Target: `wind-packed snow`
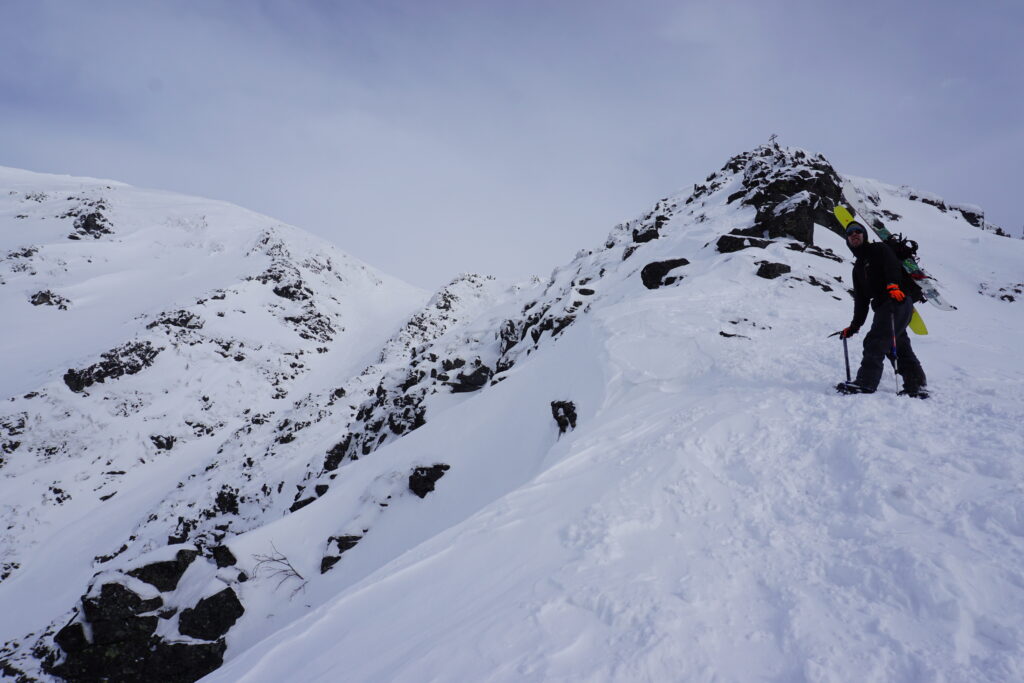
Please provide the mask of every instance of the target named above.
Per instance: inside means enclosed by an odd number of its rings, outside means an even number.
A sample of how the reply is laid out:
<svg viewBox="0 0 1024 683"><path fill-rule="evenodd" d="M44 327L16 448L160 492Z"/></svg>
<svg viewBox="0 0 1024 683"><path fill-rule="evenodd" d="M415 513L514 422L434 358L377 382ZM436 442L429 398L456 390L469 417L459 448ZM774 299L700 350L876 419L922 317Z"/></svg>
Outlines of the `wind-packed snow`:
<svg viewBox="0 0 1024 683"><path fill-rule="evenodd" d="M351 336L363 351L323 353L335 372L309 372L267 424L190 442L130 474L117 497L45 519L50 529L21 569L0 584L0 607L6 615L0 641L24 637L58 618L67 623L75 598L100 582L93 575L170 557L158 533L177 511L140 525L158 498L175 511L231 482L245 490L234 464L253 454L258 482L288 482L298 501L318 482L330 488L291 512L276 497L241 510L224 542L239 561L231 570L196 560L171 598L182 609L230 584L246 610L226 637L225 664L203 681L1004 681L1024 679L1024 369L1016 350L1024 334L1024 243L981 228L934 196L855 177L889 228L920 242L920 260L958 310L950 313L917 303L931 334L912 339L933 396L924 401L899 396L891 370L873 396L840 396L831 387L844 378L842 344L826 335L849 324L850 252L828 225L814 226L814 251L783 239L725 254L715 248L720 235L752 225L756 210L733 198L743 177L728 166L702 190L665 198L649 215L615 229L602 247L584 251L545 281L514 286L473 277L456 280L415 314L424 299L406 298L404 311ZM323 464L342 435L366 432L395 396L426 412L423 426L389 433L360 454ZM138 302L121 324L237 281L247 240L219 237L227 265L189 280L196 288L151 307ZM19 346L30 369L9 384L19 393L43 378L65 392L54 359L89 357L124 338L93 330L88 349L40 358ZM419 390L455 357L471 361L448 372L450 386L478 360L495 374L476 391ZM689 263L669 270L677 280L651 290L641 282L644 265L684 257ZM450 466L424 499L409 490L410 471L441 464ZM9 491L31 473L14 452L0 473ZM560 435L551 402L572 401L577 426ZM138 547L95 567L88 559L114 549L134 530ZM359 537L326 571L331 537ZM285 331L258 320L244 336L248 341ZM792 268L773 280L755 275L764 261ZM801 168L801 155L778 151L774 162ZM275 573L267 557L285 558L294 573ZM162 623L157 633L174 639L177 615ZM814 200L796 193L777 215ZM390 302L407 290L366 288ZM850 341L851 362L858 363L861 335ZM111 290L98 288L92 301L99 310Z"/></svg>

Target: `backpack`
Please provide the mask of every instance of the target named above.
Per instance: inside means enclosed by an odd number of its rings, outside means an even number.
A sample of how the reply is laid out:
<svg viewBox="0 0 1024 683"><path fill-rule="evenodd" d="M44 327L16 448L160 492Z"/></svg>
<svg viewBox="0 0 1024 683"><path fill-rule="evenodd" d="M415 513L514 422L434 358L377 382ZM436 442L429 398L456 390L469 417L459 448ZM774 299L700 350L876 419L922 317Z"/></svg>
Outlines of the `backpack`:
<svg viewBox="0 0 1024 683"><path fill-rule="evenodd" d="M916 261L916 256L918 248L918 243L900 234L891 234L883 243L887 245L901 263L908 259ZM921 303L926 300L922 289L914 277L923 277L919 270L914 273L909 273L904 269L901 285L901 289L916 303Z"/></svg>
<svg viewBox="0 0 1024 683"><path fill-rule="evenodd" d="M884 241L893 251L900 261L910 258L916 260L916 255L918 248L918 242L905 237L901 234L890 234L888 238Z"/></svg>

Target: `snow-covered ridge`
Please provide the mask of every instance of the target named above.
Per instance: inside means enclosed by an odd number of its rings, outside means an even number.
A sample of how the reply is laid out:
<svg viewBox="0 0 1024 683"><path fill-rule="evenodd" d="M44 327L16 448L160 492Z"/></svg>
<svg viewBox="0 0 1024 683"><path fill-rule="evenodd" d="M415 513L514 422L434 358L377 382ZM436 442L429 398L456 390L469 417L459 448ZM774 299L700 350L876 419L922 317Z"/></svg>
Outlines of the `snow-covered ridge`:
<svg viewBox="0 0 1024 683"><path fill-rule="evenodd" d="M359 365L425 297L423 293L361 263L334 247L297 229L230 204L133 188L121 183L23 173L5 168L0 175L0 314L14 334L4 337L0 419L0 488L5 524L0 534L1 582L14 581L27 572L53 577L46 550L74 520L116 518L67 560L79 576L63 597L65 604L79 594L92 570L129 549L137 541L143 547L163 547L174 527L157 538L140 538L132 529L147 518L146 508L176 491L176 483L205 466L225 436L254 420L267 419L290 404L288 397L314 373Z"/></svg>
<svg viewBox="0 0 1024 683"><path fill-rule="evenodd" d="M914 680L916 672L952 671L969 680L1003 680L1020 672L1021 583L1008 573L1023 554L1012 511L1023 507L1013 452L1021 451L1019 368L989 375L976 343L1009 350L1020 325L1014 301L988 295L986 288L1013 286L1023 243L969 227L964 218L876 181L855 180L882 217L921 242L924 261L961 308L954 317L925 315L939 345L916 339L935 386L962 385L961 395L910 405L884 393L860 404L828 394L842 363L826 334L849 319L848 262L830 210L843 200L841 177L822 156L768 145L737 156L690 190L667 197L543 280L512 286L474 275L458 277L423 305L422 297L354 351L338 339L352 329L320 302L337 291L330 274L344 269L295 247L303 236L260 233L244 249L261 267L193 302L175 301L137 319L132 338L152 343L119 354L139 365L164 346L140 372L84 387L85 398L55 375L50 387L79 400L153 376L166 354L205 346L213 297L250 287L273 298L264 329L292 339L321 364L285 384L287 398L248 396L236 405L242 415L209 437L193 435L152 461L165 479L159 490L142 474L97 510L135 495L124 521L104 535L101 558L93 542L68 543L71 531L43 543L32 571L16 570L0 586L0 602L17 606L63 579L68 585L4 630L6 666L48 677L42 667L71 679L94 676L100 642L120 648L107 664L164 676L171 658L186 681L227 662L213 680L356 679L632 680L777 678ZM248 349L221 348L212 361L229 368L249 361ZM966 557L991 590L977 591L963 573ZM96 360L73 366L84 378ZM66 567L47 567L61 551Z"/></svg>

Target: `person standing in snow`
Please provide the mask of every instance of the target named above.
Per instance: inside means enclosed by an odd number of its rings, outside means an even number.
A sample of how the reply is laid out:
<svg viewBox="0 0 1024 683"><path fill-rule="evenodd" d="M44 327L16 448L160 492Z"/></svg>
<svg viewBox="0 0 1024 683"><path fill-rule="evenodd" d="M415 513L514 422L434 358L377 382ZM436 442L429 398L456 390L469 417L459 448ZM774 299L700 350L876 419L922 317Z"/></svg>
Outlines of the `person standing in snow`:
<svg viewBox="0 0 1024 683"><path fill-rule="evenodd" d="M926 376L912 348L907 329L913 314L913 303L899 286L904 276L902 266L891 249L881 242L869 243L867 230L855 221L848 224L845 232L847 245L856 258L853 268L854 314L851 324L839 333L842 339L850 338L858 332L866 320L869 307L875 312L871 326L864 339L862 361L854 381L841 383L835 387L837 391L845 394L874 393L883 373L885 356L892 353L894 338L898 372L903 377L903 390L899 393L917 397L927 397Z"/></svg>

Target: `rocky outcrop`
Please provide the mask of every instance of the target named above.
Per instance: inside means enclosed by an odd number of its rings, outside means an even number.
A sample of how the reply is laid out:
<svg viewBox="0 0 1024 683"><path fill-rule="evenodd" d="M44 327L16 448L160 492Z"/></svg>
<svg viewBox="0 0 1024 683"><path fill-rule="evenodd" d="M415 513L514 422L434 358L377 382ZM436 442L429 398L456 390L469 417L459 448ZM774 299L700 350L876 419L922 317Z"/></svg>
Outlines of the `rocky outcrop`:
<svg viewBox="0 0 1024 683"><path fill-rule="evenodd" d="M233 566L238 562L234 555L228 547L222 545L211 548L211 554L217 567L222 568Z"/></svg>
<svg viewBox="0 0 1024 683"><path fill-rule="evenodd" d="M45 290L34 293L30 298L30 303L35 306L45 305L50 306L54 306L61 310L67 310L70 301L66 298L49 290Z"/></svg>
<svg viewBox="0 0 1024 683"><path fill-rule="evenodd" d="M22 440L20 437L24 434L28 417L27 413L19 413L17 414L0 417L0 468L4 463L3 455L8 455L14 452L21 446Z"/></svg>
<svg viewBox="0 0 1024 683"><path fill-rule="evenodd" d="M451 467L446 464L436 464L429 467L417 467L409 477L409 489L418 497L423 498L429 493L435 490L435 484Z"/></svg>
<svg viewBox="0 0 1024 683"><path fill-rule="evenodd" d="M758 210L752 227L765 239L792 238L806 244L813 244L813 227L815 223L839 230L831 210L842 201L842 181L830 163L821 155L809 155L801 150L789 150L776 145L761 147L733 158L727 166L743 167L742 188L727 199L727 204L737 200Z"/></svg>
<svg viewBox="0 0 1024 683"><path fill-rule="evenodd" d="M356 546L362 537L354 535L329 536L327 547L327 553L322 557L320 570L321 574L325 573L341 560L341 555Z"/></svg>
<svg viewBox="0 0 1024 683"><path fill-rule="evenodd" d="M453 393L460 393L477 391L487 385L494 373L492 369L485 365L478 359L474 359L472 369L467 372L459 372L453 381L448 383L451 388Z"/></svg>
<svg viewBox="0 0 1024 683"><path fill-rule="evenodd" d="M173 312L160 314L157 319L146 325L147 329L152 329L159 326L175 327L184 329L195 330L203 329L204 323L202 318L193 312L185 310L179 310Z"/></svg>
<svg viewBox="0 0 1024 683"><path fill-rule="evenodd" d="M245 611L233 589L226 588L212 596L200 600L194 608L188 608L182 611L179 617L179 632L184 635L203 640L216 640L225 635L230 628Z"/></svg>
<svg viewBox="0 0 1024 683"><path fill-rule="evenodd" d="M736 230L731 233L720 237L716 243L717 250L721 253L730 253L753 247L758 248L764 248L770 244L769 240L748 236L742 235L740 230Z"/></svg>
<svg viewBox="0 0 1024 683"><path fill-rule="evenodd" d="M563 434L570 429L575 429L577 420L576 408L573 402L569 401L551 401L551 408L552 414L559 429L559 434Z"/></svg>
<svg viewBox="0 0 1024 683"><path fill-rule="evenodd" d="M155 680L181 682L195 681L221 665L226 645L219 635L205 639L214 642L198 643L169 642L156 634L158 622L165 616L159 612L164 603L159 596L145 598L118 582L106 582L95 592L82 597L80 614L55 634L53 641L57 649L42 654L44 671L68 681L129 680ZM231 604L224 607L226 616L238 610ZM211 633L217 630L212 628L201 632ZM218 623L225 623L227 617L222 617Z"/></svg>
<svg viewBox="0 0 1024 683"><path fill-rule="evenodd" d="M133 375L152 365L155 358L164 348L155 346L149 341L129 343L102 354L100 362L80 370L71 369L66 372L63 378L69 389L79 393L95 383L100 383L127 375Z"/></svg>
<svg viewBox="0 0 1024 683"><path fill-rule="evenodd" d="M104 200L98 199L94 200L84 200L83 204L70 210L60 217L65 218L74 217L74 232L68 235L68 239L79 240L85 237L96 239L113 232L111 223L104 213L108 208Z"/></svg>
<svg viewBox="0 0 1024 683"><path fill-rule="evenodd" d="M670 285L680 280L682 276L665 277L669 272L677 268L690 264L689 260L682 258L668 260L649 263L641 270L641 279L645 287L649 289L656 289L662 286Z"/></svg>
<svg viewBox="0 0 1024 683"><path fill-rule="evenodd" d="M181 549L173 560L158 562L150 564L128 571L127 574L153 586L162 592L174 591L181 577L198 554L197 550Z"/></svg>
<svg viewBox="0 0 1024 683"><path fill-rule="evenodd" d="M774 279L792 271L791 266L784 264L765 261L760 261L756 276L768 279Z"/></svg>

